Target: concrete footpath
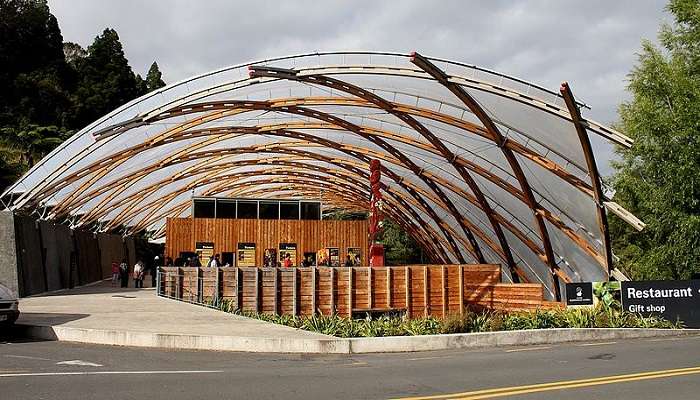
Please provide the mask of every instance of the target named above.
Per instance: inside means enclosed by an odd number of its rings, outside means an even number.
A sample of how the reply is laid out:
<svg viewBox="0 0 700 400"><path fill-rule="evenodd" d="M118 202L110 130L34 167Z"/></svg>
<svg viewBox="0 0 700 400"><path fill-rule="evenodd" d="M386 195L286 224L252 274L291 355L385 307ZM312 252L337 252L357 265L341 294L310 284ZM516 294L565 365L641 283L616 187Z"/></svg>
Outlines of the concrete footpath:
<svg viewBox="0 0 700 400"><path fill-rule="evenodd" d="M498 346L548 344L581 341L610 340L667 336L700 335L699 330L619 329L558 329L402 337L366 338L343 339L229 314L199 306L157 297L153 288L137 289L112 288L109 283L103 282L96 285L58 292L47 295L20 299L21 316L17 323L24 334L33 338L110 345L180 349L276 353L317 353L340 354L442 350Z"/></svg>

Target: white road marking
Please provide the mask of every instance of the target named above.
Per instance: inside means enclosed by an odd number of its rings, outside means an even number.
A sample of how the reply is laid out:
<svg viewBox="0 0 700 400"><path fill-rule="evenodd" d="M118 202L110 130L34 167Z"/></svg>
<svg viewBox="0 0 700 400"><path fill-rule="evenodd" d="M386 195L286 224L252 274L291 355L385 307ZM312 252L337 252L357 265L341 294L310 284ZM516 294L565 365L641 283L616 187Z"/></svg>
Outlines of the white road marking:
<svg viewBox="0 0 700 400"><path fill-rule="evenodd" d="M410 361L427 360L438 359L442 359L449 358L449 356L443 356L439 357L438 356L434 357L427 357L411 358L406 360Z"/></svg>
<svg viewBox="0 0 700 400"><path fill-rule="evenodd" d="M590 343L586 343L575 345L579 347L598 346L605 345L616 344L617 342L615 341L613 341L611 342Z"/></svg>
<svg viewBox="0 0 700 400"><path fill-rule="evenodd" d="M95 363L85 361L81 360L71 360L67 361L57 362L56 365L62 365L81 366L103 367L103 365Z"/></svg>
<svg viewBox="0 0 700 400"><path fill-rule="evenodd" d="M11 358L28 359L46 361L53 361L55 360L45 358L29 356L15 355L5 355L5 357Z"/></svg>
<svg viewBox="0 0 700 400"><path fill-rule="evenodd" d="M341 364L344 366L356 367L359 366L366 366L369 364L365 362L353 362L349 364Z"/></svg>
<svg viewBox="0 0 700 400"><path fill-rule="evenodd" d="M32 373L24 373L0 374L0 378L22 377L39 376L69 376L100 375L146 375L169 374L195 374L218 373L225 372L221 370L195 370L191 371L186 370L182 371L91 371L69 372L54 372Z"/></svg>
<svg viewBox="0 0 700 400"><path fill-rule="evenodd" d="M505 352L517 352L532 351L541 350L550 349L553 347L549 346L542 346L538 347L531 347L519 349L515 349L505 350Z"/></svg>

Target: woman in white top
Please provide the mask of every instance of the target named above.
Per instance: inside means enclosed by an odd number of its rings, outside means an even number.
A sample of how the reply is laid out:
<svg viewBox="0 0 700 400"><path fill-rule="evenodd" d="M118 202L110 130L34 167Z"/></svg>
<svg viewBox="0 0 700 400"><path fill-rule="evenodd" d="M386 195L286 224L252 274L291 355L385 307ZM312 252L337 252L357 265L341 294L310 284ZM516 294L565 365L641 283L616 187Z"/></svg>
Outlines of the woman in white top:
<svg viewBox="0 0 700 400"><path fill-rule="evenodd" d="M135 264L134 268L133 277L135 285L135 288L143 288L143 284L144 268L143 264L140 260Z"/></svg>

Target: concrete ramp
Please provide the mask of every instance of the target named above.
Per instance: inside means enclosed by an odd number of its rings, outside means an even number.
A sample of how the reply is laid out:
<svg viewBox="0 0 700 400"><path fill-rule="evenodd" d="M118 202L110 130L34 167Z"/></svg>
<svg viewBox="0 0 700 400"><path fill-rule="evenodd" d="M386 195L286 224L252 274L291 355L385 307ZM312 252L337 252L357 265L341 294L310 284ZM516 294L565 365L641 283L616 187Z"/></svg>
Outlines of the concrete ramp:
<svg viewBox="0 0 700 400"><path fill-rule="evenodd" d="M52 294L25 298L20 301L21 315L17 324L31 336L44 339L115 345L212 350L271 352L326 352L326 342L333 343L333 337L225 313L204 307L157 297L153 288L137 289L112 288L110 283L102 282L95 285L57 292Z"/></svg>

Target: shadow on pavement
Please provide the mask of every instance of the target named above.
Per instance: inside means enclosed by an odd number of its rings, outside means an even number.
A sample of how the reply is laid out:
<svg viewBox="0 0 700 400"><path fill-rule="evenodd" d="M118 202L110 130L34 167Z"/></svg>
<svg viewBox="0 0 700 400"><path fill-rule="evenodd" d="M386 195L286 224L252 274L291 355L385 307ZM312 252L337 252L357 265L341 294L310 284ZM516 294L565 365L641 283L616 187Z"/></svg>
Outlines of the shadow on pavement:
<svg viewBox="0 0 700 400"><path fill-rule="evenodd" d="M143 291L155 291L155 288L149 287L150 282L143 288L134 288L132 287L122 288L118 286L112 287L110 282L103 282L86 286L69 289L64 289L52 292L42 293L26 297L29 298L45 297L60 296L85 295L88 294L106 294L110 293L121 294ZM132 281L129 285L133 285Z"/></svg>
<svg viewBox="0 0 700 400"><path fill-rule="evenodd" d="M40 339L29 337L26 333L26 328L19 325L13 325L11 326L0 326L0 346L10 344L21 343L44 342L49 340L44 339Z"/></svg>
<svg viewBox="0 0 700 400"><path fill-rule="evenodd" d="M54 325L58 325L88 317L90 314L75 314L53 313L45 313L21 312L20 317L17 322L17 325L40 325L45 326Z"/></svg>

